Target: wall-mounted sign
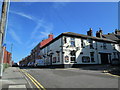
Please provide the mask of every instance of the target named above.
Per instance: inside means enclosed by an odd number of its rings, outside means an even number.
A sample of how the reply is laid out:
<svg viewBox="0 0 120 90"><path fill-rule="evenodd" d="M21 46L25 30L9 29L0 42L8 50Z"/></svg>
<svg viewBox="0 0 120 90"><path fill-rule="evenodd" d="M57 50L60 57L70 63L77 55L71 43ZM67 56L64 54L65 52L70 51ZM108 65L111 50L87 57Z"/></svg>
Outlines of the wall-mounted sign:
<svg viewBox="0 0 120 90"><path fill-rule="evenodd" d="M65 62L69 62L69 57L67 56L65 56Z"/></svg>

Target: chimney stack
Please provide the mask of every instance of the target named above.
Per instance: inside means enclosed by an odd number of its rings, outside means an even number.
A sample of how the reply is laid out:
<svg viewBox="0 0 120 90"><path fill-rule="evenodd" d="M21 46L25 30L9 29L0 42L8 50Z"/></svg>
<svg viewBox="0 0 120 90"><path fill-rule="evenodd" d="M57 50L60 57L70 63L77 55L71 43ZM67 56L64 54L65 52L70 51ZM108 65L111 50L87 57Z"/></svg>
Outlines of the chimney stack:
<svg viewBox="0 0 120 90"><path fill-rule="evenodd" d="M91 27L89 31L87 31L87 35L89 36L93 36L92 29Z"/></svg>
<svg viewBox="0 0 120 90"><path fill-rule="evenodd" d="M120 35L120 30L116 29L115 30L115 34Z"/></svg>
<svg viewBox="0 0 120 90"><path fill-rule="evenodd" d="M49 38L53 39L54 35L52 33L48 35L48 39Z"/></svg>
<svg viewBox="0 0 120 90"><path fill-rule="evenodd" d="M98 29L100 30L96 32L96 37L102 38L102 36L103 32L101 28Z"/></svg>

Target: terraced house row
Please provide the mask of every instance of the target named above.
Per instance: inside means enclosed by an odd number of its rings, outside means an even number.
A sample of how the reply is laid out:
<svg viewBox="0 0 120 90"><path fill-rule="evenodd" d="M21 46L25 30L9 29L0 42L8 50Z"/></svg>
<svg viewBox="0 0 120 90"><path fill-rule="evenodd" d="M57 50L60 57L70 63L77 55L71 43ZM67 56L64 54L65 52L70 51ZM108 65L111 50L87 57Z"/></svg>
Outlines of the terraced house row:
<svg viewBox="0 0 120 90"><path fill-rule="evenodd" d="M106 35L103 34L101 28L100 30L96 32L96 37L93 36L93 33L91 27L89 31L87 31L87 35L84 35L71 32L67 32L60 34L60 35L53 39L53 36L51 40L47 42L44 39L42 42L41 42L32 50L31 55L21 61L20 62L21 66L22 64L28 66L29 66L29 63L32 66L47 66L64 67L77 67L81 65L82 64L110 64L114 62L112 61L120 61L120 30L118 30L116 29L114 33L109 33ZM43 45L40 44L44 42L46 42L46 43Z"/></svg>

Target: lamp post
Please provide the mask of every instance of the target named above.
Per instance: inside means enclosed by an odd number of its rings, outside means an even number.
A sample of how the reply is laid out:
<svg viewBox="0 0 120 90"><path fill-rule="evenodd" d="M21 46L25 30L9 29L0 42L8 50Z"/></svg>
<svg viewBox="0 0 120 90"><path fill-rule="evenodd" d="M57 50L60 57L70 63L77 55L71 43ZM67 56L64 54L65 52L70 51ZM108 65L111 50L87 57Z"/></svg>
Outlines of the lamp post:
<svg viewBox="0 0 120 90"><path fill-rule="evenodd" d="M9 0L3 0L2 4L2 8L1 12L2 10L1 14L0 27L0 80L2 78L3 68L3 63L4 55L3 57L4 53L4 49L3 51L4 46L5 42L4 44L5 38L5 32L7 19L8 9L9 5L8 7L9 3Z"/></svg>

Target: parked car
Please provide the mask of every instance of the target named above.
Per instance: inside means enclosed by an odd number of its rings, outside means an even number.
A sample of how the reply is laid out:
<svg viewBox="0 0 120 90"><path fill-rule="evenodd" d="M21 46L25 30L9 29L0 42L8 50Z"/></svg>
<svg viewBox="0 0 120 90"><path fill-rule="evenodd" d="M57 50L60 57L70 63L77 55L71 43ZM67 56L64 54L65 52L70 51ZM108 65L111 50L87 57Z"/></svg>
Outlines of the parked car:
<svg viewBox="0 0 120 90"><path fill-rule="evenodd" d="M34 62L30 62L26 65L29 67L34 67Z"/></svg>
<svg viewBox="0 0 120 90"><path fill-rule="evenodd" d="M15 63L11 66L14 67L18 67L18 65L19 64Z"/></svg>
<svg viewBox="0 0 120 90"><path fill-rule="evenodd" d="M42 59L37 59L36 61L35 59L34 67L44 66L44 60Z"/></svg>
<svg viewBox="0 0 120 90"><path fill-rule="evenodd" d="M120 64L120 60L115 58L113 60L112 58L111 64L114 65L119 65Z"/></svg>

